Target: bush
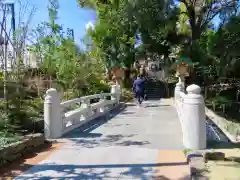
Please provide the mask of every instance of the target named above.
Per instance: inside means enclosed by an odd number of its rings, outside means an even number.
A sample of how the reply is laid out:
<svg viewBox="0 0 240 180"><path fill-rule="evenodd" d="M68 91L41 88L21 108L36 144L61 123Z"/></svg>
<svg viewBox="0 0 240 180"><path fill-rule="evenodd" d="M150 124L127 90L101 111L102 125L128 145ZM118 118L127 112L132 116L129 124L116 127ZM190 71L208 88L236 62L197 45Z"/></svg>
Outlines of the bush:
<svg viewBox="0 0 240 180"><path fill-rule="evenodd" d="M7 132L4 132L0 131L0 147L3 147L7 145L18 141L21 140L21 136L20 135Z"/></svg>
<svg viewBox="0 0 240 180"><path fill-rule="evenodd" d="M128 102L130 102L134 100L134 98L133 93L131 89L123 89L123 95L122 93L121 101Z"/></svg>

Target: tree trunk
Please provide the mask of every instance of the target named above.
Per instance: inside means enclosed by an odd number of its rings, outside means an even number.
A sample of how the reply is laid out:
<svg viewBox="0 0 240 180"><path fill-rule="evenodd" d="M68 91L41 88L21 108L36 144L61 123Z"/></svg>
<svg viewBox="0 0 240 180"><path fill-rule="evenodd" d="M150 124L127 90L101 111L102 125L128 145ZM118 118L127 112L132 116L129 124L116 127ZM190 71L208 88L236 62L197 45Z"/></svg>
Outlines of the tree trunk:
<svg viewBox="0 0 240 180"><path fill-rule="evenodd" d="M199 25L196 21L196 15L195 10L194 8L196 7L189 7L188 11L189 13L188 12L189 20L190 24L192 33L191 32L192 38L192 42L198 40L200 38L201 32L200 23Z"/></svg>
<svg viewBox="0 0 240 180"><path fill-rule="evenodd" d="M124 77L124 83L123 83L125 88L130 88L132 83L130 82L132 81L131 78L131 69L130 68L126 68L124 74L125 74Z"/></svg>
<svg viewBox="0 0 240 180"><path fill-rule="evenodd" d="M192 42L193 42L200 39L201 33L200 27L198 25L195 24L191 27L192 31Z"/></svg>

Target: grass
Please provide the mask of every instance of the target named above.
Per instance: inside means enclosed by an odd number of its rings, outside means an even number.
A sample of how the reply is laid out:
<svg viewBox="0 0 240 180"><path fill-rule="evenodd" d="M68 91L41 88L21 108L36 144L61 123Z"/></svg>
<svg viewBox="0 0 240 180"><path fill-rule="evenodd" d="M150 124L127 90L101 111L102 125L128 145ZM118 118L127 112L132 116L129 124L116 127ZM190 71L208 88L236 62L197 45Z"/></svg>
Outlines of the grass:
<svg viewBox="0 0 240 180"><path fill-rule="evenodd" d="M192 152L192 150L187 148L183 150L183 151L185 155L185 157L188 153Z"/></svg>
<svg viewBox="0 0 240 180"><path fill-rule="evenodd" d="M9 132L4 132L0 131L0 147L4 147L10 144L21 140L22 136L18 134L14 134Z"/></svg>

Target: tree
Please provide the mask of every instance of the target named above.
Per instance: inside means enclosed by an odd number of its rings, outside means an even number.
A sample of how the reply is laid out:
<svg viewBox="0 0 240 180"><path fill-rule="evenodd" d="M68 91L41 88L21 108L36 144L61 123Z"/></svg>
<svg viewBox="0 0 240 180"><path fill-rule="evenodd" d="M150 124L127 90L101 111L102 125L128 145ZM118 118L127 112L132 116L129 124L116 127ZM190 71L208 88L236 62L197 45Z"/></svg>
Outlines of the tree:
<svg viewBox="0 0 240 180"><path fill-rule="evenodd" d="M236 15L234 15L228 19L228 21L221 26L216 32L212 39L211 48L211 54L215 56L218 60L219 73L219 76L231 75L229 73L238 77L240 76L238 69L240 67L240 63L239 59L240 55L239 51L240 45L240 30L239 32L240 26L240 14Z"/></svg>
<svg viewBox="0 0 240 180"><path fill-rule="evenodd" d="M35 54L37 58L41 59L39 62L40 69L44 72L45 78L50 78L50 80L55 80L63 92L70 90L74 93L73 95L78 97L84 95L91 93L100 93L98 87L106 88L99 84L104 70L101 61L95 59L90 57L89 54L81 50L75 42L69 36L64 36L64 32L59 24L56 23L59 5L57 0L50 0L48 9L49 15L49 20L38 25L36 29L33 32L34 39L33 43L29 48L31 52Z"/></svg>
<svg viewBox="0 0 240 180"><path fill-rule="evenodd" d="M95 44L102 50L104 58L108 67L112 66L116 64L122 64L122 66L130 67L134 61L134 50L136 30L136 24L132 16L128 16L132 5L127 5L125 1L121 1L118 9L110 8L109 9L109 5L99 4L97 8L98 16L98 21L95 26L94 30L90 31L90 35Z"/></svg>
<svg viewBox="0 0 240 180"><path fill-rule="evenodd" d="M177 1L181 4L180 6L182 9L181 14L187 15L189 24L191 31L191 35L192 41L198 40L203 32L205 31L216 17L219 16L223 19L227 16L232 15L230 14L236 13L239 2L239 0L179 0Z"/></svg>
<svg viewBox="0 0 240 180"><path fill-rule="evenodd" d="M176 24L178 17L178 8L174 5L172 0L165 1L151 0L147 1L141 0L135 2L135 11L137 22L139 32L141 39L147 50L150 54L164 55L167 58L171 51L171 46L179 43L180 37L177 33Z"/></svg>
<svg viewBox="0 0 240 180"><path fill-rule="evenodd" d="M108 41L106 42L102 39L98 41L109 46L110 44L113 46L118 47L118 51L115 51L116 48L111 47L106 49L113 49L114 53L107 52L107 54L115 54L113 58L118 59L121 57L130 57L128 58L121 58L127 60L125 63L128 66L134 62L134 58L129 58L134 55L135 50L134 46L136 41L140 38L144 45L145 51L154 54L160 55L164 55L167 57L170 52L170 47L174 44L179 43L180 37L176 32L176 23L178 19L177 16L178 8L174 6L173 1L160 1L156 0L144 1L145 0L133 1L122 0L116 1L105 1L105 3L101 3L104 1L87 1L79 0L80 4L85 7L91 7L96 9L98 16L99 22L97 25L95 31L98 36L103 37L107 36L101 33L111 32L112 34L108 34ZM118 40L114 40L110 43L110 36L113 37L119 37ZM112 31L111 28L119 29L117 31ZM102 30L98 30L98 24L99 25ZM115 57L118 53L119 58ZM103 10L105 7L105 11Z"/></svg>
<svg viewBox="0 0 240 180"><path fill-rule="evenodd" d="M111 72L111 68L115 66L121 67L125 69L125 77L126 81L130 80L130 75L129 70L133 64L135 60L135 48L137 32L137 26L136 19L134 13L135 12L133 4L126 0L122 0L117 2L117 3L109 1L84 1L80 0L79 2L81 6L94 8L96 10L98 18L94 29L90 29L88 33L92 41L95 53L91 53L91 55L96 55L100 57L94 57L97 58L102 59L108 71L109 78ZM112 73L116 73L115 71Z"/></svg>

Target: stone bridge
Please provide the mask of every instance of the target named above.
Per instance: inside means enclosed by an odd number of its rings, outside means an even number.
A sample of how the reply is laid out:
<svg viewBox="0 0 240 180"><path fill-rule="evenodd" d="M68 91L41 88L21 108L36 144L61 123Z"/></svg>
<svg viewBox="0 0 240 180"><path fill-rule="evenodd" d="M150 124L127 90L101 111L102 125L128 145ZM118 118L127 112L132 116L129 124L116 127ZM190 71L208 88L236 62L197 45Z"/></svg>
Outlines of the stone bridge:
<svg viewBox="0 0 240 180"><path fill-rule="evenodd" d="M16 180L55 179L77 179L90 180L107 179L126 180L139 179L143 180L160 179L189 179L189 170L184 153L184 148L197 149L206 149L206 128L204 107L204 102L198 87L195 84L187 88L188 93L185 94L181 84L177 84L175 92L175 99L162 99L144 102L143 107L138 107L131 103L120 103L120 88L117 86L112 86L111 93L99 94L75 99L64 102L61 102L58 93L55 89L47 90L44 107L45 135L47 139L58 139L63 145L44 160L24 173L24 174L15 178ZM97 103L91 103L91 99L97 99Z"/></svg>

